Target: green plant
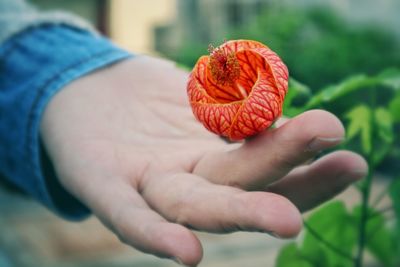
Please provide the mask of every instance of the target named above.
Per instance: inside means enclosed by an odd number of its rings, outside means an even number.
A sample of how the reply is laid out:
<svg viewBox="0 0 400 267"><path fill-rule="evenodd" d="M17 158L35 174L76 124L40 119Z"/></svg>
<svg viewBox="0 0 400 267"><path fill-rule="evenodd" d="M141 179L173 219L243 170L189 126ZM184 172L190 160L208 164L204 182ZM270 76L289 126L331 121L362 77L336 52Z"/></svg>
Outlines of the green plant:
<svg viewBox="0 0 400 267"><path fill-rule="evenodd" d="M240 29L233 29L227 37L229 39L237 39L242 38L256 40L266 44L276 51L287 65L292 76L316 89L328 84L337 82L356 72L372 74L377 72L388 66L397 66L400 62L400 55L398 51L398 42L393 34L375 25L356 25L348 21L332 9L324 7L312 7L305 9L283 4L274 4L262 11L256 19Z"/></svg>
<svg viewBox="0 0 400 267"><path fill-rule="evenodd" d="M174 53L167 55L179 63L192 67L200 56L207 53L206 48L210 42L217 46L225 39L247 39L259 41L267 45L279 55L288 67L290 71L290 75L312 87L313 91L327 84L335 83L356 72L371 74L376 73L388 66L396 66L400 64L400 54L398 50L399 43L394 34L382 27L380 28L376 25L354 25L336 13L333 9L317 7L299 8L292 5L277 3L271 4L261 11L259 15L241 25L223 29L224 35L211 37L195 40L187 39ZM198 25L197 31L200 37L203 25Z"/></svg>
<svg viewBox="0 0 400 267"><path fill-rule="evenodd" d="M371 201L370 194L377 168L396 148L400 138L395 133L400 127L400 69L388 69L375 76L361 75L355 75L338 84L326 87L320 90L318 94L311 96L310 89L297 81L291 80L289 88L289 94L285 103L284 111L286 115L293 116L308 109L317 108L334 109L340 106L342 120L346 121L347 135L346 141L343 147L356 151L361 154L367 159L369 166L369 172L367 177L356 185L360 195L360 202L350 210L340 201L333 201L323 206L311 215L305 222L305 233L300 243L290 243L282 248L276 262L276 267L315 267L319 266L330 267L363 267L363 256L366 249L381 266L390 267L400 266L400 177L390 177L391 181L389 186L375 199ZM386 195L391 198L392 206L381 209L376 207ZM388 216L389 212L394 212L394 217Z"/></svg>

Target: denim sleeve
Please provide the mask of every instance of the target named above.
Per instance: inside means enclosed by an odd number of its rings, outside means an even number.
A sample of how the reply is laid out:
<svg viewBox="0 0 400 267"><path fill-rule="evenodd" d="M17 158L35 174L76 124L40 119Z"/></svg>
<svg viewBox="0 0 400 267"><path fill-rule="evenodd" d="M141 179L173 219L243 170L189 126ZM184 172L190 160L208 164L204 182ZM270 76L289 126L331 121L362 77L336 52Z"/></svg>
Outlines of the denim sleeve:
<svg viewBox="0 0 400 267"><path fill-rule="evenodd" d="M39 129L42 114L47 104L54 95L71 81L98 69L127 58L132 55L112 44L109 40L84 30L64 25L52 25L48 24L28 29L19 33L0 45L0 175L23 191L41 202L54 212L68 219L80 219L85 217L89 214L89 210L70 194L59 184L50 160L45 153L40 140Z"/></svg>

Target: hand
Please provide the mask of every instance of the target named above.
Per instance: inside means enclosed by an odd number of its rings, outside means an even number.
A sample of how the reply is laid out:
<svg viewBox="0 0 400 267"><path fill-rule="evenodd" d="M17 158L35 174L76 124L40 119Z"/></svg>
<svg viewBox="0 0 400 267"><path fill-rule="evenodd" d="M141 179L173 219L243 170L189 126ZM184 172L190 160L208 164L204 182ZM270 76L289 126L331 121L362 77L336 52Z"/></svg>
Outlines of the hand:
<svg viewBox="0 0 400 267"><path fill-rule="evenodd" d="M265 232L282 238L295 236L303 226L300 212L311 208L332 197L351 183L365 175L368 167L362 157L350 152L340 151L329 154L308 165L302 165L322 150L337 145L344 137L344 130L339 120L328 112L317 110L306 112L288 121L278 128L266 131L242 143L228 144L218 137L208 132L193 116L187 100L186 91L187 73L176 68L173 63L144 56L139 56L98 71L72 82L52 99L45 112L41 127L41 134L47 151L51 158L60 181L64 187L86 205L124 242L142 251L162 257L172 258L186 265L197 265L203 256L200 241L189 229L225 233L239 230Z"/></svg>

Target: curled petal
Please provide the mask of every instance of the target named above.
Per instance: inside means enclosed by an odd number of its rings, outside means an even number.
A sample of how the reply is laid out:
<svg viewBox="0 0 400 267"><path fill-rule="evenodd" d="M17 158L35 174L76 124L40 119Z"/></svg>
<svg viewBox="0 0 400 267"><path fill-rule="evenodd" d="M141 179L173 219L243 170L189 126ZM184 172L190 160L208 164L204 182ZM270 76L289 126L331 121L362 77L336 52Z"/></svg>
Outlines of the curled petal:
<svg viewBox="0 0 400 267"><path fill-rule="evenodd" d="M288 70L282 61L274 52L264 45L256 41L238 40L226 42L216 49L212 50L210 56L202 56L196 64L190 75L187 90L190 102L195 116L208 130L233 140L239 140L256 134L272 125L275 120L281 115L284 98L287 92L288 82Z"/></svg>

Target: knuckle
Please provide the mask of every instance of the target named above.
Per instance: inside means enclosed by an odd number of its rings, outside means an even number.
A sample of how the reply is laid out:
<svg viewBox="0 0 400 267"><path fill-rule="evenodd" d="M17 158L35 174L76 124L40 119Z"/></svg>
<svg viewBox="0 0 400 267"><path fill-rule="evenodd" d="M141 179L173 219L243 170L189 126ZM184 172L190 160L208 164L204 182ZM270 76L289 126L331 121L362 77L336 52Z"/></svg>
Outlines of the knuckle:
<svg viewBox="0 0 400 267"><path fill-rule="evenodd" d="M274 154L273 159L273 166L279 170L279 172L286 172L294 168L304 160L300 158L300 155L290 154L279 152Z"/></svg>

